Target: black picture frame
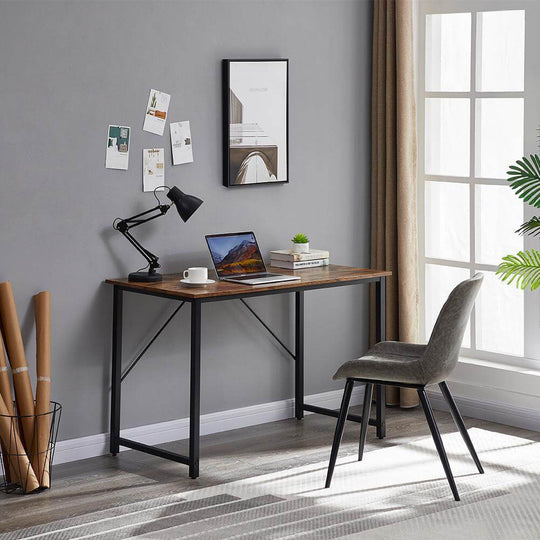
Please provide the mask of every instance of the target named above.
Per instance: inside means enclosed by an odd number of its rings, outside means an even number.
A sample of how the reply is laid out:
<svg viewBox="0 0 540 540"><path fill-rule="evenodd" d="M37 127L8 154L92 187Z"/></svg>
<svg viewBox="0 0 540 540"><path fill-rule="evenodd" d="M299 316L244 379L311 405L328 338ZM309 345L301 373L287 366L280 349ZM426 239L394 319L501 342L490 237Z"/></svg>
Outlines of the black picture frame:
<svg viewBox="0 0 540 540"><path fill-rule="evenodd" d="M282 184L289 184L289 59L223 59L222 64L223 136L223 186L230 187ZM269 134L256 122L244 122L244 107L231 88L231 68L242 67L242 76L249 78L248 65L248 64L273 63L278 80L284 73L283 87L277 89L271 88L269 95L269 103L279 102L279 96L285 96L284 104L272 114L274 119L278 117L277 126L272 123L273 132ZM269 88L257 86L257 74L254 73L249 91L259 92L258 97ZM268 116L268 112L263 106L261 114ZM254 66L254 71L259 71L260 66ZM261 144L261 139L269 142ZM248 144L250 140L254 141L253 145ZM233 73L233 85L235 82Z"/></svg>

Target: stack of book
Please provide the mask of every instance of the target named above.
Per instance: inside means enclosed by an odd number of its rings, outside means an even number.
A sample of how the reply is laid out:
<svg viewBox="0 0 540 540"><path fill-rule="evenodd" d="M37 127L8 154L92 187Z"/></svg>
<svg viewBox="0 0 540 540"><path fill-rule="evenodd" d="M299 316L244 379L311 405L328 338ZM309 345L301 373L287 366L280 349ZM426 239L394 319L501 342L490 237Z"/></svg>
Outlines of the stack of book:
<svg viewBox="0 0 540 540"><path fill-rule="evenodd" d="M310 249L309 253L295 253L290 250L275 250L270 252L271 256L271 266L281 268L294 270L324 266L329 265L329 252L325 250Z"/></svg>

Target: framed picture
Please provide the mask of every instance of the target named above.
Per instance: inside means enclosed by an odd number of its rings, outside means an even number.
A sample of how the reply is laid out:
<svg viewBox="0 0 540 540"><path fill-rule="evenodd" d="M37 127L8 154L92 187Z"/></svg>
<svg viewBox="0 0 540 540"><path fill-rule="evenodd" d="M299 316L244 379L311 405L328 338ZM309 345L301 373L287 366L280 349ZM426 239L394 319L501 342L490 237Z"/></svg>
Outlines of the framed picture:
<svg viewBox="0 0 540 540"><path fill-rule="evenodd" d="M223 103L224 173L223 182L226 187L285 183L289 183L288 148L288 59L270 59L268 60L223 60Z"/></svg>

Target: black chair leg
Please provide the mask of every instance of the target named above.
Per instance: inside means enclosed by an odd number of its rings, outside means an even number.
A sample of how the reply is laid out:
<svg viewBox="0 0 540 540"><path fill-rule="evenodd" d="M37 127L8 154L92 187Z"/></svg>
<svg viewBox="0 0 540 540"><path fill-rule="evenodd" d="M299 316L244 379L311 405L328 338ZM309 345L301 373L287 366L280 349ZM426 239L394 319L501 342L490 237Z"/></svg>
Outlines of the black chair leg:
<svg viewBox="0 0 540 540"><path fill-rule="evenodd" d="M450 409L451 414L455 423L459 430L463 439L467 446L471 456L473 459L478 469L479 473L483 474L484 471L464 423L460 413L447 385L446 382L440 382L439 386L444 397Z"/></svg>
<svg viewBox="0 0 540 540"><path fill-rule="evenodd" d="M449 484L456 501L459 501L460 499L450 466L444 447L443 442L432 411L428 396L423 388L419 388L417 391L435 444L437 450L441 461Z"/></svg>
<svg viewBox="0 0 540 540"><path fill-rule="evenodd" d="M367 383L365 386L365 391L363 404L362 417L360 436L359 442L358 461L362 461L367 432L371 409L371 405L373 393L373 384Z"/></svg>
<svg viewBox="0 0 540 540"><path fill-rule="evenodd" d="M354 379L347 379L346 382L341 404L340 412L338 418L336 426L331 454L326 479L325 488L329 488L331 483L333 473L340 445L344 430L346 418L348 413L349 405L354 383Z"/></svg>

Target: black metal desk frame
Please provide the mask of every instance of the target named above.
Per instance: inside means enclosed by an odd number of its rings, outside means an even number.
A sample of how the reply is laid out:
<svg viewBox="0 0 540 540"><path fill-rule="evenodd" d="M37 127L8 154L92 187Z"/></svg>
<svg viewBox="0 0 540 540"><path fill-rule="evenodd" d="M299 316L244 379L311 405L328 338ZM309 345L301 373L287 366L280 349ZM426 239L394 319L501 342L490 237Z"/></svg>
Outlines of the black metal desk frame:
<svg viewBox="0 0 540 540"><path fill-rule="evenodd" d="M238 294L194 299L190 298L180 299L176 296L159 290L133 288L128 285L114 285L113 298L111 413L110 430L110 451L113 456L117 455L120 446L126 447L184 464L189 466L189 475L192 479L199 477L200 411L201 320L202 303L208 303L238 299L295 361L295 417L301 421L305 411L331 416L338 418L338 411L304 403L304 291L349 285L375 283L376 291L376 341L383 341L385 337L385 277L376 277L340 282L333 282L280 289L260 291L255 290ZM120 436L121 404L121 385L123 381L165 328L170 323L186 302L191 304L190 413L189 444L189 456L183 455L131 440ZM123 292L129 292L177 300L180 304L134 360L122 371L122 334ZM294 353L289 349L247 303L244 298L295 293L295 348ZM369 424L376 427L377 436L382 439L386 434L385 411L385 386L377 385L376 390L376 419L369 419ZM349 414L346 419L360 423L362 419L360 415Z"/></svg>

